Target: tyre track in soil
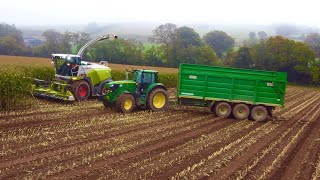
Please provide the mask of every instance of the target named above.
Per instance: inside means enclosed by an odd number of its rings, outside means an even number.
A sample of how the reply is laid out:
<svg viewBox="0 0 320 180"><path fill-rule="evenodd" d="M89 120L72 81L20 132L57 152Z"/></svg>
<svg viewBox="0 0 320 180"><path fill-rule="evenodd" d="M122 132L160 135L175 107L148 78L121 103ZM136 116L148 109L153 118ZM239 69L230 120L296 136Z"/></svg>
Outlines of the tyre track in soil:
<svg viewBox="0 0 320 180"><path fill-rule="evenodd" d="M256 178L260 176L264 173L266 169L266 165L271 164L282 151L288 144L287 142L289 141L290 143L290 138L294 137L297 134L292 134L288 136L287 135L286 139L280 142L269 152L268 153L269 155L259 160L259 163L254 166L250 171L244 178L251 179ZM300 118L297 124L293 128L296 130L294 131L299 131L305 122L304 119ZM303 113L306 114L307 116L311 116L314 111L315 108L311 108L308 113Z"/></svg>
<svg viewBox="0 0 320 180"><path fill-rule="evenodd" d="M67 159L62 161L63 162L67 162L73 159ZM86 154L92 154L96 152L90 152ZM78 156L81 157L85 157L85 155L80 155L82 156ZM221 126L224 126L226 124L221 124ZM207 118L211 119L212 118L208 116ZM205 124L201 126L206 126L206 124ZM210 122L206 123L209 124L210 124ZM8 177L12 177L10 176L5 176ZM186 131L182 132L183 133L186 133L184 132ZM26 174L23 172L22 172L22 173ZM181 134L181 133L177 133L180 134ZM126 134L125 136L127 136ZM158 139L157 141L159 141ZM44 168L46 168L45 166Z"/></svg>
<svg viewBox="0 0 320 180"><path fill-rule="evenodd" d="M58 110L48 111L37 111L40 107L37 109L32 109L30 110L35 112L23 112L27 110L25 110L21 112L17 111L13 114L4 114L0 115L0 119L8 120L8 118L21 118L29 117L37 115L48 114L54 114L56 112L62 112ZM47 104L47 107L41 107L41 109L47 109L45 108L56 109L54 108L63 109L64 107L71 108L67 106L63 106L56 104L54 104L50 103L52 104ZM78 105L72 106L76 109L77 108L79 108L80 110L81 106L86 106L86 104L95 104L94 100L89 102L81 102L84 103L80 106ZM92 108L87 108L90 109L94 109Z"/></svg>
<svg viewBox="0 0 320 180"><path fill-rule="evenodd" d="M273 111L273 115L272 119L277 119L275 120L284 119L280 117L280 116L286 112L290 111L297 106L298 106L305 102L309 100L317 94L317 92L311 92L307 94L306 94L300 98L296 98L291 100L292 101L286 101L285 106L285 108L280 108Z"/></svg>
<svg viewBox="0 0 320 180"><path fill-rule="evenodd" d="M213 173L207 172L206 173L214 177L212 179L227 179L225 178L221 178L221 176L226 174L228 171L228 173L233 172L234 169L231 168L226 170L221 171L222 173L222 175L220 174L216 176L213 175ZM236 163L236 166L243 165L246 161L242 162L240 162ZM253 156L251 155L253 154L249 153L248 158L251 157ZM239 156L236 158L241 158L239 159L244 158L241 156L243 155ZM209 177L204 177L202 178L206 179ZM267 136L266 139L269 139L269 136ZM287 128L283 128L281 129L285 129ZM233 159L231 163L234 161ZM259 139L258 144L260 141ZM285 126L288 127L290 126ZM209 178L211 179L211 177Z"/></svg>
<svg viewBox="0 0 320 180"><path fill-rule="evenodd" d="M289 95L291 96L285 97L285 101L291 101L291 100L296 98L306 93L311 92L311 90L306 92L305 91L301 91L294 94Z"/></svg>
<svg viewBox="0 0 320 180"><path fill-rule="evenodd" d="M141 126L137 127L133 127L132 129L128 129L124 132L120 132L118 131L113 134L113 133L107 135L109 136L105 137L101 137L93 140L93 139L82 141L78 143L70 145L66 145L66 147L63 147L59 146L57 150L52 149L48 152L46 152L50 150L45 150L41 155L41 152L34 156L24 157L21 159L17 159L13 161L8 162L6 162L11 164L6 164L7 168L9 166L25 163L27 163L34 160L51 156L54 156L67 151L78 148L79 146L83 147L85 146L89 146L95 143L99 143L100 142L105 141L121 136L130 136L130 132L133 136L136 132L142 132L144 128L145 129L147 130L151 127L149 126ZM166 122L162 122L158 123L151 123L147 124L157 128L162 124L167 125L171 125ZM203 120L199 120L199 121L187 123L185 126L199 123L199 122ZM171 122L176 123L180 123L174 119L170 119ZM212 115L206 115L211 119ZM180 121L185 121L182 117ZM4 164L0 164L0 167L4 166ZM88 152L87 154L94 153L92 152ZM196 117L198 116L196 115L192 115ZM208 124L212 121L210 121L206 124ZM73 159L69 159L67 160L71 160ZM19 172L22 173L24 172Z"/></svg>
<svg viewBox="0 0 320 180"><path fill-rule="evenodd" d="M312 179L312 174L315 170L315 167L311 168L307 172L300 169L304 166L311 166L316 164L316 158L309 158L310 154L317 154L319 148L314 148L315 144L315 138L319 138L320 131L320 119L319 117L313 122L309 123L307 127L296 143L288 153L284 160L280 163L280 168L277 168L271 177L271 179ZM300 173L300 177L298 177L299 175Z"/></svg>
<svg viewBox="0 0 320 180"><path fill-rule="evenodd" d="M294 116L290 119L284 122L275 129L273 131L269 136L265 136L246 151L235 158L225 166L215 173L211 173L208 177L202 177L202 179L235 179L239 176L238 171L243 168L246 163L254 161L255 155L259 155L262 150L267 148L271 143L276 141L281 135L287 129L291 127L295 127L289 131L284 140L288 140L294 136L296 132L300 130L302 118L313 115L314 109L318 108L320 107L320 103L316 104L312 103L310 105L300 110L301 113ZM256 167L249 171L251 175L244 176L244 179L257 179L256 174L253 172ZM265 167L260 161L259 166ZM283 142L282 140L277 146ZM277 148L272 148L274 149L281 150ZM313 107L310 110L310 106ZM275 152L274 155L278 155ZM309 110L307 112L304 110ZM267 153L270 154L271 152Z"/></svg>
<svg viewBox="0 0 320 180"><path fill-rule="evenodd" d="M50 151L54 151L55 149L59 149L62 145L63 147L68 146L70 146L70 144L66 144L60 145L62 144L57 144L58 148L55 147L43 148L38 151L34 151L34 153L38 153L42 154L43 152ZM163 124L165 122L159 122L151 124L150 125L148 121L147 123L142 123L135 124L140 126L142 126L135 130L143 129L141 128L155 127L155 126ZM86 139L89 139L85 142L90 141L94 141L98 140L102 138L106 138L105 135L100 135L102 136L97 136L89 138ZM172 110L170 111L174 112L178 114L185 113L190 113L190 111L184 110L181 111ZM193 115L199 115L203 116L203 112L193 112L192 116ZM12 157L12 154L11 156L6 158L7 159L2 159L5 161L12 161L13 159L9 157ZM76 140L78 141L71 143L74 144L80 143L84 140L82 139L80 140ZM20 159L25 157L25 154L19 154ZM39 142L39 143L44 141L42 140L38 141L34 140L33 143ZM20 143L19 146L23 146L23 143ZM204 112L207 114L212 114L209 112ZM179 121L174 122L173 120L172 120L169 121L175 123ZM115 132L117 132L120 130L115 130ZM180 119L179 122L184 120ZM29 142L26 142L26 144L29 144ZM17 158L17 156L14 156L14 158ZM113 134L114 132L109 132ZM62 138L64 137L60 137L60 139ZM71 133L70 131L69 135ZM117 124L120 125L122 124ZM34 139L33 137L32 139ZM30 140L29 138L28 140ZM17 148L16 146L15 148Z"/></svg>
<svg viewBox="0 0 320 180"><path fill-rule="evenodd" d="M292 113L296 112L294 111L298 111L302 108L304 108L305 104L309 102L313 102L314 101L314 97L317 97L318 98L320 94L320 92L317 93L313 95L315 96L311 96L308 98L307 99L301 98L302 100L295 103L287 109L284 109L279 112L275 113L276 117L281 119L286 118L287 113L289 117L292 117ZM302 102L302 103L299 102L303 101Z"/></svg>
<svg viewBox="0 0 320 180"><path fill-rule="evenodd" d="M318 132L313 141L310 147L307 149L307 153L308 153L303 160L304 163L302 164L301 168L297 171L296 175L296 179L307 180L312 179L312 176L313 174L316 170L317 162L320 160L317 160L320 152L320 129L318 126ZM319 121L320 121L320 119L316 120ZM303 173L300 173L301 172Z"/></svg>
<svg viewBox="0 0 320 180"><path fill-rule="evenodd" d="M290 101L289 101L285 103L290 105L286 105L286 108L280 110L275 112L274 115L276 118L280 118L285 114L288 112L288 113L293 109L302 104L306 101L310 100L318 93L319 95L319 92L313 92L309 94L305 94L303 97L294 99Z"/></svg>
<svg viewBox="0 0 320 180"><path fill-rule="evenodd" d="M63 124L67 122L71 122L79 119L80 118L85 119L83 118L88 118L89 113L91 115L89 116L109 115L111 111L107 111L102 109L95 109L93 107L91 111L84 111L80 113L73 113L71 117L67 117L67 118L63 116L54 118L47 120L41 121L38 119L34 118L30 121L14 123L10 124L2 125L0 127L0 131L10 131L25 128L32 128L48 126L59 125ZM57 112L58 117L61 112ZM52 113L52 115L54 114L56 113ZM66 114L69 115L71 114Z"/></svg>
<svg viewBox="0 0 320 180"><path fill-rule="evenodd" d="M171 174L167 172L173 171L171 172L178 172L184 169L174 170L172 169L174 169L178 166L182 166L180 165L175 165L170 169L164 170L165 173L166 171L166 175L162 177L163 176L160 176L164 174L155 174L156 175L152 178L158 178L158 175L162 178L165 178L169 176L169 177L174 175L174 173ZM201 154L201 156L204 154L209 154L209 155L213 152L211 150L210 153L208 152L202 152L198 154ZM200 161L202 159L199 159L199 161L193 162L190 163L190 161L189 164L193 165L191 164L196 163ZM196 157L188 158L191 159L193 160L198 158L198 156ZM241 135L245 135L249 132L245 132ZM188 163L180 162L180 164L188 164ZM229 143L234 142L232 141L229 142L228 140L228 145ZM224 147L222 146L220 147L218 147L218 149ZM235 141L239 138L237 138L234 140ZM240 136L235 136L238 137L242 137ZM185 165L184 166L185 169Z"/></svg>
<svg viewBox="0 0 320 180"><path fill-rule="evenodd" d="M96 136L85 139L82 139L72 143L62 145L60 144L56 147L40 149L39 151L35 151L33 152L37 154L37 156L25 156L25 153L20 156L15 156L15 160L11 159L5 160L10 162L9 166L13 165L20 164L20 162L26 162L40 158L46 157L48 150L50 154L57 155L58 152L60 153L66 151L76 148L79 146L83 146L87 144L88 146L92 144L103 140L107 140L113 138L124 135L130 135L130 133L137 131L141 131L148 128L155 127L162 125L166 125L169 121L158 121L155 123L149 123L151 122L140 124L136 124L128 128L123 131L116 130L112 132L110 132L106 135ZM176 122L176 119L170 119L169 122L172 123L178 123L184 119L177 120ZM0 169L4 167L3 163L0 163ZM193 122L196 123L198 122Z"/></svg>
<svg viewBox="0 0 320 180"><path fill-rule="evenodd" d="M72 167L72 169L75 169L81 166L87 166L87 164L81 164L81 160L86 157L89 157L90 155L97 154L104 151L106 149L99 149L93 152L89 152L81 155L74 158L67 159L57 163L54 165L56 166L58 165L60 167L64 165L64 163L70 163L71 160L77 164L78 164L77 161L80 162L81 165L77 167ZM154 144L156 142L163 141L163 140L174 136L178 134L178 135L187 132L191 131L189 130L184 130L186 131L175 133L172 134L172 135L164 137L164 138L159 139L158 140L156 136L155 139L148 142L140 145L140 147L149 146L150 144ZM210 121L211 117L208 116L201 120L203 121L207 119L209 122L199 126L201 127L206 126L211 123ZM137 137L138 139L142 139L146 136L148 136L148 134L145 134L141 137ZM99 160L90 162L90 163L94 163L104 160L102 159ZM138 146L129 150L129 151L133 151L137 148L139 148L139 146ZM120 152L122 153L118 153L117 156L123 154L127 152ZM223 123L225 124L220 124L220 126L225 126L226 122ZM51 169L47 167L46 167L47 169L44 170L47 171ZM63 173L69 170L70 168L69 169L65 169L65 171L61 173ZM111 157L112 156L109 156L104 159ZM120 144L116 146L121 146L121 144ZM126 143L125 141L124 143ZM91 165L90 166L91 168Z"/></svg>
<svg viewBox="0 0 320 180"><path fill-rule="evenodd" d="M292 138L288 141L290 142L280 142L283 144L278 148L275 150L279 150L275 153L271 155L275 155L271 157L269 156L265 162L269 161L266 166L268 167L263 169L258 169L261 171L255 171L258 173L255 173L261 175L260 178L268 178L273 175L275 171L270 171L270 169L273 170L277 168L279 168L279 162L281 163L284 158L288 155L288 152L290 155L291 150L296 144L300 137L300 135L304 133L305 128L309 126L310 121L308 121L302 120L299 126L301 126L299 130L296 135L292 135ZM317 112L310 118L313 119L315 118L313 117L319 117L319 108L318 106ZM312 109L315 111L317 111L316 110Z"/></svg>
<svg viewBox="0 0 320 180"><path fill-rule="evenodd" d="M144 157L144 155L152 153L154 155L160 152L171 148L184 143L190 140L212 132L228 126L236 122L230 119L220 120L217 118L218 121L213 121L217 123L210 123L203 125L196 129L191 129L186 132L182 132L153 142L136 148L129 151L124 154L114 156L94 162L91 166L89 171L94 171L102 167L107 164L107 165L127 162L138 157ZM88 173L89 169L88 165L81 165L81 166L65 171L61 173L50 176L50 178L63 178L81 174L84 173Z"/></svg>
<svg viewBox="0 0 320 180"><path fill-rule="evenodd" d="M211 144L211 145L200 151L195 155L191 156L189 156L181 160L179 160L178 164L174 164L170 167L171 166L164 167L166 168L161 169L161 172L157 172L153 173L151 177L147 177L150 179L167 179L167 178L172 176L186 168L186 167L195 164L193 163L197 163L202 159L212 154L212 152L218 151L221 147L223 147L232 142L236 141L239 137L243 136L248 133L257 129L264 125L263 123L255 123L255 124L248 128L244 131L235 131L232 135L231 133L231 138L215 144ZM135 161L135 162L139 162L146 158L150 158L157 155L158 154L152 153L145 155L135 158L140 158L136 160ZM138 178L140 174L142 177L145 172L138 172L136 176ZM159 152L163 152L170 149L164 148L166 149L164 149ZM123 167L120 166L119 169L121 169L126 167L124 166L126 165L122 164ZM88 178L98 178L93 176L94 177L89 176ZM93 174L100 174L100 172L96 173ZM112 168L114 169L118 169L119 168ZM83 178L83 177L82 175L81 178ZM88 177L84 176L86 178Z"/></svg>

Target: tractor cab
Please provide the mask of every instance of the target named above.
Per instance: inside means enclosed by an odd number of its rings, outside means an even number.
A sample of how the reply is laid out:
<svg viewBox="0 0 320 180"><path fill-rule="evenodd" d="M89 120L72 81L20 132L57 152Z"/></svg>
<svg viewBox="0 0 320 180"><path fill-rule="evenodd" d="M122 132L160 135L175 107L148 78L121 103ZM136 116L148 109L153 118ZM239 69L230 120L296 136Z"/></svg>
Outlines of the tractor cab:
<svg viewBox="0 0 320 180"><path fill-rule="evenodd" d="M134 81L136 82L137 86L137 90L138 92L143 94L145 91L150 85L158 82L158 72L153 70L135 70L133 71L134 77Z"/></svg>
<svg viewBox="0 0 320 180"><path fill-rule="evenodd" d="M52 54L52 62L56 71L56 74L62 76L77 76L78 66L81 65L81 57L76 55L62 54Z"/></svg>

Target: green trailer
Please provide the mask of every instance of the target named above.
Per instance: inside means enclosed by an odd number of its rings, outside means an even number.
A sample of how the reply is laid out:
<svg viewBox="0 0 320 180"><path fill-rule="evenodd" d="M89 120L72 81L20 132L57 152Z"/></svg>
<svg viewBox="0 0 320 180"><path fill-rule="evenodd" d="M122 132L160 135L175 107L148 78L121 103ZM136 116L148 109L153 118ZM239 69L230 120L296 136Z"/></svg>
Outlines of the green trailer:
<svg viewBox="0 0 320 180"><path fill-rule="evenodd" d="M245 119L249 117L257 121L265 121L268 117L272 116L272 110L276 107L284 107L284 96L286 91L287 77L287 73L285 72L262 71L257 70L230 68L210 66L189 64L181 64L179 69L178 96L178 103L182 105L200 106L207 107L218 116L223 118L232 115L238 119Z"/></svg>

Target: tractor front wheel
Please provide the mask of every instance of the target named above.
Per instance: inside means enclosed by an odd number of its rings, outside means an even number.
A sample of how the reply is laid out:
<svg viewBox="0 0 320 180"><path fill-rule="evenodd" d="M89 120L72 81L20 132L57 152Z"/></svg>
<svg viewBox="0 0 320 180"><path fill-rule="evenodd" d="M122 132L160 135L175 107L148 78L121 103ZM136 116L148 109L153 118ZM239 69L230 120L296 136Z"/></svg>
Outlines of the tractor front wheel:
<svg viewBox="0 0 320 180"><path fill-rule="evenodd" d="M71 87L71 91L73 94L76 100L79 101L87 100L89 98L90 94L90 86L88 82L83 80L79 81L77 81L73 83Z"/></svg>
<svg viewBox="0 0 320 180"><path fill-rule="evenodd" d="M119 96L116 101L116 109L118 112L129 113L133 110L135 103L135 101L133 95L129 94L123 94Z"/></svg>
<svg viewBox="0 0 320 180"><path fill-rule="evenodd" d="M149 109L153 111L161 111L166 109L168 105L168 94L166 90L159 88L157 89L153 89L155 90L151 91L148 97L147 104Z"/></svg>

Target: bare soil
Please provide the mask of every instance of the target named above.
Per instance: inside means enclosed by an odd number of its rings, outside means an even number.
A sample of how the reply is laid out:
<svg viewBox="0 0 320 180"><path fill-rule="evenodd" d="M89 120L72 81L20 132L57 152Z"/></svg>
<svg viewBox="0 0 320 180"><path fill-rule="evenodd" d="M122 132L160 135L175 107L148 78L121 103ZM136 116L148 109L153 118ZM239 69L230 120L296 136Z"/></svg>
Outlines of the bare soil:
<svg viewBox="0 0 320 180"><path fill-rule="evenodd" d="M0 160L0 179L19 179L23 178L34 179L96 179L101 177L108 179L235 179L319 179L320 135L320 90L298 87L289 87L286 96L286 109L275 109L274 116L270 121L262 123L248 120L239 121L231 118L225 119L218 118L207 109L203 108L185 106L181 107L172 103L167 111L161 112L153 112L137 110L130 114L117 113L109 109L105 109L101 102L94 100L79 103L67 104L62 104L40 100L38 108L26 111L0 112ZM175 89L170 89L170 99L174 100Z"/></svg>

